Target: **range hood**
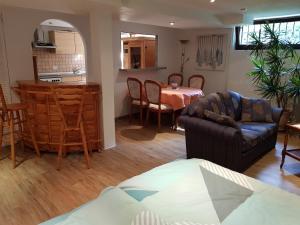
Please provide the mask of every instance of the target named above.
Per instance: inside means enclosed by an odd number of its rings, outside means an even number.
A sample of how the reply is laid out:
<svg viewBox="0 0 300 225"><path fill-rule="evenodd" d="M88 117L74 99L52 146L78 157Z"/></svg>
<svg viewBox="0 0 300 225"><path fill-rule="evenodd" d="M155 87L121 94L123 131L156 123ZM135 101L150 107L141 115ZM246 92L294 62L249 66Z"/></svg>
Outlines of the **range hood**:
<svg viewBox="0 0 300 225"><path fill-rule="evenodd" d="M34 34L34 41L32 43L32 47L35 48L48 48L55 49L56 47L56 45L50 41L49 36L49 31L45 31L41 29L37 29Z"/></svg>

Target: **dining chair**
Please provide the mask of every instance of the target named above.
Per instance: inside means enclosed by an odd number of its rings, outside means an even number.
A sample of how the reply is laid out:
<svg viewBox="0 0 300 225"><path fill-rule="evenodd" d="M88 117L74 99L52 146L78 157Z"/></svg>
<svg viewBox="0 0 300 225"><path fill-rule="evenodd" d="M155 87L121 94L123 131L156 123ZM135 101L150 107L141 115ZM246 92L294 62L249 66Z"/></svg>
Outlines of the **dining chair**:
<svg viewBox="0 0 300 225"><path fill-rule="evenodd" d="M188 82L188 87L199 89L203 90L204 84L205 84L205 80L204 76L200 75L193 75L189 77Z"/></svg>
<svg viewBox="0 0 300 225"><path fill-rule="evenodd" d="M60 170L62 158L66 153L67 149L65 148L67 147L82 145L87 166L87 168L90 168L90 159L87 141L86 138L86 133L84 128L83 119L83 110L84 102L86 91L85 87L55 87L53 86L51 87L55 102L55 103L59 112L61 120L60 139L59 147L58 151L57 170ZM81 140L75 140L71 138L73 132L77 132L81 135Z"/></svg>
<svg viewBox="0 0 300 225"><path fill-rule="evenodd" d="M182 86L183 84L183 75L178 73L172 73L174 74L170 74L168 77L168 85L171 85L171 83L176 83L179 85L177 86Z"/></svg>
<svg viewBox="0 0 300 225"><path fill-rule="evenodd" d="M40 153L35 137L33 130L32 124L28 115L28 110L27 104L22 103L18 103L8 104L6 102L1 84L0 85L0 148L1 146L0 153L2 157L2 144L4 136L9 136L10 148L10 157L13 164L13 168L16 168L16 149L15 147L16 141L20 141L22 144L23 151L24 149L24 141L31 141L38 157L40 157ZM30 131L30 137L26 137L23 132L25 123ZM16 88L14 90L20 94L22 92Z"/></svg>
<svg viewBox="0 0 300 225"><path fill-rule="evenodd" d="M161 124L161 113L172 113L172 126L174 125L175 117L175 112L171 106L166 104L161 103L161 87L160 83L157 82L152 80L146 80L144 83L145 91L148 104L146 123L148 124L150 111L155 112L157 113L158 117L158 130L160 130Z"/></svg>
<svg viewBox="0 0 300 225"><path fill-rule="evenodd" d="M141 125L143 122L143 109L147 108L147 103L143 98L143 85L141 81L136 78L131 78L130 76L127 80L127 84L129 93L130 101L130 123L132 119L133 106L134 107L139 107L140 113L140 119Z"/></svg>

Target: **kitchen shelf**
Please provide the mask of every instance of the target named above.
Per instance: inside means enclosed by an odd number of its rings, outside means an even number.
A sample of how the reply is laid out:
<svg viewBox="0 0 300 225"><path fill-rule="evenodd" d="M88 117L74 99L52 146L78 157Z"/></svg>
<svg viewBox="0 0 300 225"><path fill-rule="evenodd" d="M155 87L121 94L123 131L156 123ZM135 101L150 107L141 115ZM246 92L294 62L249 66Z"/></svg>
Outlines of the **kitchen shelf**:
<svg viewBox="0 0 300 225"><path fill-rule="evenodd" d="M135 69L119 69L119 71L124 72L140 72L155 71L167 69L167 67L152 67L150 68L145 68L141 69L143 68Z"/></svg>

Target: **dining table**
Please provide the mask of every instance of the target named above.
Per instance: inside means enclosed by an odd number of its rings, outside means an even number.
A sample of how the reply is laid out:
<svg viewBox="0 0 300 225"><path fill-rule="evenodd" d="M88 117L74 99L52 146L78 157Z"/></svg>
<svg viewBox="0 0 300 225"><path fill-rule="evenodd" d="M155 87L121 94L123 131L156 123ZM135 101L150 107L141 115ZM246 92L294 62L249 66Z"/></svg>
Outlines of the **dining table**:
<svg viewBox="0 0 300 225"><path fill-rule="evenodd" d="M181 86L176 88L172 88L171 86L168 86L161 89L161 103L166 104L172 107L174 111L184 108L199 98L199 97L204 96L203 90L194 88L186 87Z"/></svg>

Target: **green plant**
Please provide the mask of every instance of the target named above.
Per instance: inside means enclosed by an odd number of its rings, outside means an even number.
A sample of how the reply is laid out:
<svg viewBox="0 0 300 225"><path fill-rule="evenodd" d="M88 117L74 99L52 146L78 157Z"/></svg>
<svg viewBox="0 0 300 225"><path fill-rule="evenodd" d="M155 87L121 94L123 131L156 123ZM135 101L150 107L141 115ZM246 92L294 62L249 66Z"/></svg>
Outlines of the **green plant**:
<svg viewBox="0 0 300 225"><path fill-rule="evenodd" d="M253 49L251 52L251 61L255 68L250 72L248 74L252 79L257 91L265 98L276 101L277 106L287 110L289 103L293 105L300 95L300 58L296 51L295 51L291 42L286 40L281 40L280 37L279 32L273 29L270 25L266 24L259 35L255 33L251 33Z"/></svg>

